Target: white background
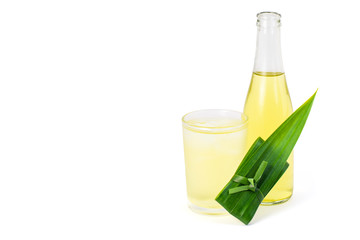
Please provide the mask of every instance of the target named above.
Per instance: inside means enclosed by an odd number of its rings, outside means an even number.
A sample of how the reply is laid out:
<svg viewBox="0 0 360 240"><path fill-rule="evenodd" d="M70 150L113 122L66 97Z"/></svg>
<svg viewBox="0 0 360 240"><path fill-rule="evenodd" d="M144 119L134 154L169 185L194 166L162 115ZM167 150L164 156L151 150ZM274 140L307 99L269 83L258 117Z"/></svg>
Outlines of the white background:
<svg viewBox="0 0 360 240"><path fill-rule="evenodd" d="M209 0L155 1L17 1L0 2L0 239L285 239L359 239L359 129L359 92L360 20L356 1L213 1ZM255 52L256 32L256 14L261 11L276 11L282 14L282 45L284 65L293 106L297 108L319 87L318 93L306 126L295 148L295 186L293 198L285 204L273 207L260 207L251 224L246 226L231 216L216 217L199 215L189 210L187 206L181 123L181 115L194 110L208 108L224 108L242 111L250 80Z"/></svg>

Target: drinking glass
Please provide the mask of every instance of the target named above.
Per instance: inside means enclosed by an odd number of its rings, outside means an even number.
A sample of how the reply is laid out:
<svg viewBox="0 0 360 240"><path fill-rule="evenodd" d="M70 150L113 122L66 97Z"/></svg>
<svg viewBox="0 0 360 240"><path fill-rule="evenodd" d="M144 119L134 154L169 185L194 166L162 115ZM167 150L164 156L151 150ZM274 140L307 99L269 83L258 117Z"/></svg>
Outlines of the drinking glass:
<svg viewBox="0 0 360 240"><path fill-rule="evenodd" d="M186 175L187 193L190 208L197 212L208 214L221 214L227 212L214 200L218 194L232 177L245 154L246 146L247 120L247 116L240 112L230 110L214 109L202 110L192 112L187 114L182 118L185 163Z"/></svg>

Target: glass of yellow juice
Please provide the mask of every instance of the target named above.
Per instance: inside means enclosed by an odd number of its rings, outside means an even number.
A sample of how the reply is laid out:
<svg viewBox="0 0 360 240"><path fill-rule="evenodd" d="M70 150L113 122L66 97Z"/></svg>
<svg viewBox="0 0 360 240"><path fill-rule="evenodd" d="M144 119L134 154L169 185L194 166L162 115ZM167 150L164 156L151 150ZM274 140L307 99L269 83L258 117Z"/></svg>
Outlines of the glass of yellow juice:
<svg viewBox="0 0 360 240"><path fill-rule="evenodd" d="M247 116L240 112L228 110L214 109L202 110L192 112L185 115L182 119L185 163L187 191L189 206L194 211L206 214L222 214L227 212L214 200L218 194L232 177L245 154L246 146L247 120Z"/></svg>

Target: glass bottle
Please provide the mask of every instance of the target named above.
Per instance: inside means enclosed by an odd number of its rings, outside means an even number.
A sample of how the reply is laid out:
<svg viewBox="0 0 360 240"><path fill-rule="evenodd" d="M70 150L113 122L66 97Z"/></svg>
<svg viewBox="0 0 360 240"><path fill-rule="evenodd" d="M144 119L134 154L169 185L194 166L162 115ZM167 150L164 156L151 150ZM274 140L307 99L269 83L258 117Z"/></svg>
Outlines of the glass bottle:
<svg viewBox="0 0 360 240"><path fill-rule="evenodd" d="M256 53L253 73L244 108L244 113L249 117L248 124L248 128L247 147L249 148L256 138L260 136L265 140L269 137L274 130L293 112L292 106L283 68L281 52L280 33L280 21L281 15L274 12L262 12L257 15L257 28L258 26ZM262 202L263 205L268 205L280 203L287 201L291 197L293 190L293 152L288 159L290 165L288 169Z"/></svg>

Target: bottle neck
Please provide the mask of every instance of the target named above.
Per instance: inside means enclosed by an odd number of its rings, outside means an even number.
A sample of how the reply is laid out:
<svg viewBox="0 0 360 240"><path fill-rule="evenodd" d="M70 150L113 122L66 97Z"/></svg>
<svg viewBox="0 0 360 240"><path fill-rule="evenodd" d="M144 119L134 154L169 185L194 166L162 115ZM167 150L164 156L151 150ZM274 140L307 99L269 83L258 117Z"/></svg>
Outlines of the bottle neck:
<svg viewBox="0 0 360 240"><path fill-rule="evenodd" d="M254 72L280 73L284 72L281 52L280 31L280 23L279 18L277 22L272 19L262 19L258 18L258 23L257 42L255 59L254 66Z"/></svg>

